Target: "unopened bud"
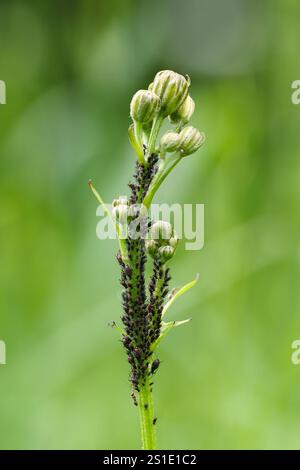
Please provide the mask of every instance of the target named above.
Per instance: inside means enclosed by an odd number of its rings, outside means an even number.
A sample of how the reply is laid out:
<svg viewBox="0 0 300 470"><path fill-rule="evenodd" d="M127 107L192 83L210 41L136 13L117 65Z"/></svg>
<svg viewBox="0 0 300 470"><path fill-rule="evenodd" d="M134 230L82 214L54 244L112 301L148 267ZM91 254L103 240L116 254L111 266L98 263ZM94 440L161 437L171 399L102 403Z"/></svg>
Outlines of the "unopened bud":
<svg viewBox="0 0 300 470"><path fill-rule="evenodd" d="M153 120L154 117L158 112L160 108L160 99L156 94L151 91L147 90L140 90L135 93L131 101L130 106L130 113L133 120L142 123L146 123Z"/></svg>
<svg viewBox="0 0 300 470"><path fill-rule="evenodd" d="M166 152L174 152L180 148L180 137L178 133L173 132L169 132L165 134L161 137L160 144L160 148L163 153Z"/></svg>
<svg viewBox="0 0 300 470"><path fill-rule="evenodd" d="M118 199L114 199L112 203L112 206L115 207L119 205L128 205L128 201L127 196L119 196L119 198Z"/></svg>
<svg viewBox="0 0 300 470"><path fill-rule="evenodd" d="M151 226L150 233L150 238L156 240L168 240L172 237L173 233L173 228L171 224L165 221L157 221Z"/></svg>
<svg viewBox="0 0 300 470"><path fill-rule="evenodd" d="M191 126L184 128L180 133L180 147L182 152L184 156L189 155L195 152L201 147L205 140L205 136L204 133L202 133L197 129Z"/></svg>
<svg viewBox="0 0 300 470"><path fill-rule="evenodd" d="M187 124L189 121L194 112L195 107L195 103L193 99L188 95L184 102L181 105L175 112L170 115L170 121L173 123L180 123L183 125Z"/></svg>
<svg viewBox="0 0 300 470"><path fill-rule="evenodd" d="M115 220L122 224L126 224L127 223L128 213L128 206L123 204L119 204L114 207L112 211L112 214Z"/></svg>
<svg viewBox="0 0 300 470"><path fill-rule="evenodd" d="M174 247L173 249L170 245L168 245L159 248L158 253L160 257L163 261L167 261L171 259L173 256L175 251Z"/></svg>
<svg viewBox="0 0 300 470"><path fill-rule="evenodd" d="M169 244L172 248L176 249L176 248L178 244L178 239L176 235L174 234L173 233L173 237L169 239Z"/></svg>
<svg viewBox="0 0 300 470"><path fill-rule="evenodd" d="M165 117L175 112L181 105L184 101L188 93L189 84L185 77L175 72L169 70L165 70L157 73L151 86L151 91L155 93L159 97L161 101L161 108L160 112L162 117Z"/></svg>
<svg viewBox="0 0 300 470"><path fill-rule="evenodd" d="M155 257L156 254L158 249L158 246L155 240L146 240L145 242L145 246L147 251L150 256Z"/></svg>
<svg viewBox="0 0 300 470"><path fill-rule="evenodd" d="M152 226L149 231L149 237L146 241L146 248L148 252L154 259L158 259L164 263L171 259L174 254L178 244L178 239L175 233L171 224L165 221L156 221Z"/></svg>

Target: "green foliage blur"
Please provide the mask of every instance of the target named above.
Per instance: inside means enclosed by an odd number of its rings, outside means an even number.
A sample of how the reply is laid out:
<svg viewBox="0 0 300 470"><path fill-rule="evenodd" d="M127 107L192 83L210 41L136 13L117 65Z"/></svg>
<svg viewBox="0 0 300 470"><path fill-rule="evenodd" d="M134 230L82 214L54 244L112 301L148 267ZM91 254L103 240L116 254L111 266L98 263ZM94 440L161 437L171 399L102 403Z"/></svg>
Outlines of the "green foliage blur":
<svg viewBox="0 0 300 470"><path fill-rule="evenodd" d="M121 316L119 271L115 258L116 242L96 239L96 202L86 183L91 177L106 201L128 192L126 186L134 167L134 156L127 139L130 97L137 89L146 87L159 69L171 69L192 76L191 94L197 106L191 123L206 133L207 143L197 154L185 159L157 195L156 202L205 203L205 247L200 251L185 251L183 242L172 264L173 286L181 286L200 272L200 283L175 305L168 319L193 318L191 323L173 331L160 348L161 369L156 377L154 391L159 449L300 448L300 366L291 364L292 342L300 337L299 241L300 169L300 107L291 103L291 83L300 78L299 57L299 0L172 0L50 1L0 0L0 79L7 83L7 105L0 105L0 289L0 337L7 345L7 365L0 365L0 448L5 449L133 449L141 447L137 411L130 398L129 368L116 331L107 325Z"/></svg>

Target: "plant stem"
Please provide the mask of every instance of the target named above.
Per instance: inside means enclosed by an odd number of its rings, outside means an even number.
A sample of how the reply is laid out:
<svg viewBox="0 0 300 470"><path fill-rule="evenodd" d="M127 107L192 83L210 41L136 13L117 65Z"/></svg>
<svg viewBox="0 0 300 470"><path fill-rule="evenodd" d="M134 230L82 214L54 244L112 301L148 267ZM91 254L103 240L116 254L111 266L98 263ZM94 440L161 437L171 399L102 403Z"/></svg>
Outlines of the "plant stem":
<svg viewBox="0 0 300 470"><path fill-rule="evenodd" d="M136 138L135 127L134 125L131 125L128 130L128 134L130 142L138 158L139 162L143 165L145 164L145 161L143 151L141 146Z"/></svg>
<svg viewBox="0 0 300 470"><path fill-rule="evenodd" d="M145 385L141 386L140 391L138 395L138 402L140 421L141 430L142 444L144 450L156 450L156 433L154 421L152 391L149 378L147 376Z"/></svg>
<svg viewBox="0 0 300 470"><path fill-rule="evenodd" d="M155 151L155 144L161 127L163 120L163 118L159 115L158 115L154 118L153 122L152 127L149 138L148 145L147 153L148 157Z"/></svg>
<svg viewBox="0 0 300 470"><path fill-rule="evenodd" d="M179 155L177 155L175 159L166 171L165 172L166 165L165 163L163 164L155 176L153 180L143 201L143 205L147 208L149 209L153 198L155 194L164 180L165 180L168 175L174 168L179 162L182 157L179 153Z"/></svg>
<svg viewBox="0 0 300 470"><path fill-rule="evenodd" d="M139 122L134 121L134 127L136 140L138 143L141 149L142 149L142 124Z"/></svg>

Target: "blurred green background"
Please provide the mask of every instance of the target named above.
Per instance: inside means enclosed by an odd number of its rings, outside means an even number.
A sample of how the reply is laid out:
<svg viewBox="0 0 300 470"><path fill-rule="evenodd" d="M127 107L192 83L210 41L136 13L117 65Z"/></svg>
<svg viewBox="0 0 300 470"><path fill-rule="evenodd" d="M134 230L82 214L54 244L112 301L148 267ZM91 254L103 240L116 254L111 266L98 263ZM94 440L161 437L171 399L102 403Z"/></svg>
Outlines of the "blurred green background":
<svg viewBox="0 0 300 470"><path fill-rule="evenodd" d="M184 160L157 195L156 202L205 203L205 249L187 253L182 245L173 264L173 286L181 285L200 273L201 279L197 287L177 302L171 314L176 320L192 316L192 323L173 332L160 348L162 364L154 387L160 449L300 448L300 367L291 363L291 342L300 338L299 240L300 166L300 108L291 104L291 82L300 78L299 53L300 6L298 0L177 0L43 1L0 1L0 79L7 82L7 104L0 107L0 163L1 261L0 338L7 343L7 364L0 366L0 445L1 449L80 448L120 449L140 447L137 411L131 403L126 360L116 333L107 324L120 316L119 269L114 259L116 242L96 239L96 203L86 184L91 177L107 202L127 191L126 185L133 170L134 158L128 142L129 104L133 92L149 84L157 70L172 69L192 77L191 94L198 105L191 123L206 132L207 143L199 153Z"/></svg>

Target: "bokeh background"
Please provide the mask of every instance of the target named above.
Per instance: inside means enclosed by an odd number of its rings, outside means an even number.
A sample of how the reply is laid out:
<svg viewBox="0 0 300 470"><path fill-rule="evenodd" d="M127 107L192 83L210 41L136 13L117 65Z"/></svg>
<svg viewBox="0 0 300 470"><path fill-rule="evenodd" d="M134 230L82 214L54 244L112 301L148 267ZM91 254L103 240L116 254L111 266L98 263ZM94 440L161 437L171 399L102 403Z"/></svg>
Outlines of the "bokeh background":
<svg viewBox="0 0 300 470"><path fill-rule="evenodd" d="M156 378L155 393L159 448L168 449L300 448L300 367L291 363L291 342L300 338L299 240L300 108L291 103L291 82L300 78L299 53L300 6L298 0L144 0L76 1L70 2L0 0L0 78L7 84L7 104L0 107L0 287L0 338L7 343L7 364L0 366L0 448L5 449L113 449L140 448L137 411L131 403L126 360L115 331L107 324L120 316L119 270L114 258L116 242L96 239L96 203L86 184L91 177L107 202L125 191L135 160L127 139L130 97L137 89L146 87L159 69L173 69L192 77L191 94L198 105L191 123L206 132L208 142L199 153L184 160L158 194L156 202L205 203L205 247L199 252L184 252L183 243L173 264L173 286L181 285L200 273L200 284L177 302L171 314L174 319L193 318L191 323L173 332L160 348L163 363Z"/></svg>

